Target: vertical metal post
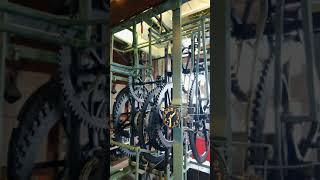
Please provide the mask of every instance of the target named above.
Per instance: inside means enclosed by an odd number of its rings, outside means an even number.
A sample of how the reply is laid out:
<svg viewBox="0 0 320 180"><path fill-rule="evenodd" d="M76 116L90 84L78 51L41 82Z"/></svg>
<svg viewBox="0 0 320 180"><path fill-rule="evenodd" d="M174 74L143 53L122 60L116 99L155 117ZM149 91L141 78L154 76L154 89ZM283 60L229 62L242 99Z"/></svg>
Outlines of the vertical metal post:
<svg viewBox="0 0 320 180"><path fill-rule="evenodd" d="M182 50L181 21L181 11L180 7L181 5L181 1L177 0L178 3L176 9L173 10L173 18L172 16L173 22L173 62L172 66L173 72L173 105L180 108L182 104L182 84L181 80L182 68L181 69L182 63ZM183 122L181 122L179 127L175 127L173 130L173 141L174 139L173 146L173 175L174 179L180 180L184 180L183 158L184 154L183 153L183 142L184 140L183 135L183 131L182 126Z"/></svg>
<svg viewBox="0 0 320 180"><path fill-rule="evenodd" d="M225 155L229 171L232 172L231 166L232 161L230 147L231 149L232 131L231 125L230 106L230 95L231 91L230 84L230 13L230 0L216 0L211 2L210 12L212 16L210 23L211 34L210 45L211 43L210 50L211 61L210 68L210 83L213 87L213 93L210 93L211 98L209 98L215 102L211 102L210 113L212 118L210 125L210 132L211 146L213 148L212 141L213 137L221 137L226 140L226 147L227 147ZM213 149L211 147L211 154L214 154ZM214 172L211 164L211 172ZM213 177L213 174L210 176Z"/></svg>
<svg viewBox="0 0 320 180"><path fill-rule="evenodd" d="M132 42L134 57L134 68L137 68L139 65L139 61L138 46L137 48L138 44L138 40L136 28L137 24L136 26L136 22L134 22L132 33L133 35L133 44Z"/></svg>
<svg viewBox="0 0 320 180"><path fill-rule="evenodd" d="M109 81L109 88L110 86L109 90L112 86L112 82L113 76L111 65L113 61L113 53L114 39L114 35L110 32L112 31L108 31L111 33L110 48L109 50L110 54L110 58L109 56L110 61L108 63L107 61L107 66L109 69L109 73L110 71L109 76L110 76ZM112 107L112 101L111 97L112 99L111 91L109 91L109 107ZM110 118L110 115L109 113L108 116ZM110 120L112 119L110 119L108 119ZM110 122L109 124L111 124Z"/></svg>
<svg viewBox="0 0 320 180"><path fill-rule="evenodd" d="M194 68L195 54L195 33L192 33L191 38L191 69L190 67L191 71L190 73L192 73ZM191 80L191 76L190 75L189 82L189 86L193 85L192 84Z"/></svg>
<svg viewBox="0 0 320 180"><path fill-rule="evenodd" d="M315 94L314 83L314 72L315 58L314 39L313 26L312 13L311 2L308 0L301 0L301 5L303 28L304 41L305 51L306 68L307 76L308 96L309 98L309 109L310 115L312 120L316 120L319 121L318 117L317 116L317 107Z"/></svg>
<svg viewBox="0 0 320 180"><path fill-rule="evenodd" d="M315 51L315 65L318 77L319 80L320 78L320 51ZM316 49L320 49L320 35L319 33L315 33L317 34L314 34L314 48Z"/></svg>
<svg viewBox="0 0 320 180"><path fill-rule="evenodd" d="M3 146L4 141L3 132L3 127L5 119L4 118L4 111L3 113L4 107L4 97L3 97L5 85L5 62L7 54L7 45L8 41L7 37L7 33L3 32L4 33L0 33L0 46L1 50L0 51L1 55L0 70L0 113L0 147L5 147ZM5 152L1 152L0 150L0 177L2 177L2 172L1 172L4 161L5 163L4 156L7 153ZM5 23L6 21L6 13L2 13L1 16L1 23ZM0 2L7 2L7 0L1 0Z"/></svg>
<svg viewBox="0 0 320 180"><path fill-rule="evenodd" d="M275 93L274 100L275 121L276 139L276 144L277 148L276 153L276 158L278 161L280 167L279 172L280 170L280 179L283 180L284 178L283 160L282 151L282 132L281 111L282 89L282 83L281 79L282 73L282 55L283 43L283 39L284 7L284 0L279 0L281 1L277 1L277 5L275 23L276 38L275 45L275 57L274 70L275 68L274 75L275 78L274 83L274 95Z"/></svg>
<svg viewBox="0 0 320 180"><path fill-rule="evenodd" d="M108 13L107 21L109 21L109 24L106 25L106 41L109 42L106 48L105 47L106 55L106 64L107 72L109 72L110 73L105 76L107 76L106 81L108 97L106 99L106 105L110 105L109 106L106 110L107 118L108 118L107 129L105 133L103 134L106 134L106 138L105 136L107 143L107 150L109 155L110 153L110 125L111 117L110 119L111 112L111 108L110 110L112 100L111 102L112 94L111 95L112 80L113 76L112 78L111 64L113 60L113 49L114 37L110 28L110 13ZM110 171L109 167L106 167L105 171L107 171L106 176L106 177L110 177ZM107 10L110 11L110 9Z"/></svg>
<svg viewBox="0 0 320 180"><path fill-rule="evenodd" d="M200 111L198 98L202 98L197 96L199 96L198 91L199 93L199 85L198 87L199 79L199 68L200 58L201 42L201 33L200 28L199 26L198 31L197 36L196 36L198 48L197 53L196 66L195 83L196 87L195 88L195 96L197 100L196 101L196 116L198 120L200 112Z"/></svg>
<svg viewBox="0 0 320 180"><path fill-rule="evenodd" d="M208 73L207 58L207 54L206 41L205 26L205 19L202 19L201 22L202 37L203 49L204 67L205 65L205 77L208 78ZM208 99L208 101L210 100L209 93L209 87L208 83L205 83L206 89L206 95Z"/></svg>
<svg viewBox="0 0 320 180"><path fill-rule="evenodd" d="M67 122L68 122L68 130L70 133L69 143L68 154L68 159L67 163L69 168L68 173L69 179L72 180L76 180L79 178L80 170L80 148L81 150L80 143L80 131L81 125L74 115L70 114L69 114L68 118L69 118Z"/></svg>
<svg viewBox="0 0 320 180"><path fill-rule="evenodd" d="M149 43L149 47L148 51L149 49L148 60L148 72L151 73L152 63L152 44L151 46L152 42L151 43L152 39L152 32L150 27L148 30L149 34L148 35Z"/></svg>
<svg viewBox="0 0 320 180"><path fill-rule="evenodd" d="M138 174L139 170L139 166L140 156L140 151L137 147L136 152L136 159L135 174L135 180L139 180L139 172Z"/></svg>
<svg viewBox="0 0 320 180"><path fill-rule="evenodd" d="M88 19L91 13L91 5L92 1L90 0L81 0L83 1L79 1L79 8L81 19ZM85 35L84 35L86 40L89 40L91 35L90 29L88 25L85 26L86 32L85 30Z"/></svg>

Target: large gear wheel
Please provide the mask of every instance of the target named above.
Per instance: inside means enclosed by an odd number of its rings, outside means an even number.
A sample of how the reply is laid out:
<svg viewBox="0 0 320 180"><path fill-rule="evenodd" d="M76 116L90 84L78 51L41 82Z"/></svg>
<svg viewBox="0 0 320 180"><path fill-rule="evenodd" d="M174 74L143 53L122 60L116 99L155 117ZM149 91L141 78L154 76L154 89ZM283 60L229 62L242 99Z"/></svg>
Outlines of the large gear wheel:
<svg viewBox="0 0 320 180"><path fill-rule="evenodd" d="M37 151L41 143L48 134L52 127L56 125L62 118L63 114L62 97L60 93L60 89L57 83L53 81L50 81L42 86L35 92L31 95L29 99L27 100L18 116L19 123L18 127L13 130L10 142L8 154L8 176L9 180L28 180L31 176L34 165L36 158Z"/></svg>
<svg viewBox="0 0 320 180"><path fill-rule="evenodd" d="M154 126L150 122L149 116L148 116L153 106L155 99L155 95L160 92L161 88L160 87L156 87L155 89L150 92L143 105L139 115L138 126L139 140L139 144L141 148L149 150L156 150L160 148L156 145L158 144L154 144L153 138L149 136L150 132L150 127ZM152 163L161 168L165 167L164 166L164 165L160 163L163 162L164 158L164 154L160 152L160 156L158 153L142 153L144 159L148 162Z"/></svg>
<svg viewBox="0 0 320 180"><path fill-rule="evenodd" d="M65 46L60 50L59 67L60 80L62 85L64 96L68 106L70 106L72 113L82 122L90 128L101 129L107 129L107 117L106 113L107 105L107 92L106 85L107 87L105 60L102 59L94 49L81 49Z"/></svg>
<svg viewBox="0 0 320 180"><path fill-rule="evenodd" d="M174 84L170 83L166 85L165 85L156 96L155 99L155 103L149 115L149 120L153 126L151 126L150 135L151 139L153 139L153 143L162 150L172 147L173 143L172 137L173 133L173 130L167 126L166 125L163 121L164 117L163 116L163 111L172 104L172 91L173 85Z"/></svg>
<svg viewBox="0 0 320 180"><path fill-rule="evenodd" d="M261 71L259 76L259 80L256 87L254 96L253 105L251 111L251 118L249 123L248 140L249 143L265 143L264 127L266 120L266 113L269 96L268 98L268 94L273 90L273 84L274 79L273 74L274 69L273 68L273 63L272 59L268 59L263 62ZM248 165L264 165L266 159L268 161L268 156L267 151L264 147L248 147ZM283 108L288 107L289 99L287 81L283 74L280 79L282 84L282 97L281 104ZM254 170L257 175L262 175L263 172ZM288 156L288 153L283 155Z"/></svg>
<svg viewBox="0 0 320 180"><path fill-rule="evenodd" d="M113 121L113 127L115 130L115 137L117 142L119 142L124 143L124 142L123 138L128 139L129 137L128 131L127 133L124 129L130 126L131 126L130 119L131 113L129 112L131 108L131 104L129 94L129 88L126 87L119 92L114 103L113 108L113 115L112 113ZM128 108L128 112L123 115L124 112L123 111L127 108ZM125 116L124 120L120 118L124 117L122 116Z"/></svg>
<svg viewBox="0 0 320 180"><path fill-rule="evenodd" d="M134 99L136 101L140 103L143 103L148 94L148 92L147 88L143 85L137 85L135 84L142 83L144 82L139 78L135 78L132 76L131 75L128 79L128 84L130 92L130 94Z"/></svg>
<svg viewBox="0 0 320 180"><path fill-rule="evenodd" d="M266 96L267 88L270 87L271 79L270 66L272 66L272 62L271 59L266 59L268 60L265 60L262 66L262 70L260 74L258 83L257 84L255 91L255 96L253 102L252 111L251 109L252 114L249 129L248 139L249 143L264 143L263 132L265 120L265 113L268 97ZM262 165L264 163L265 155L266 155L264 149L253 147L255 148L248 148L249 161L250 165L251 163L258 164Z"/></svg>
<svg viewBox="0 0 320 180"><path fill-rule="evenodd" d="M132 136L136 136L137 134L137 127L136 127L138 120L140 112L138 107L139 103L134 101L130 96L129 87L124 87L118 94L114 103L113 108L113 115L112 113L113 121L113 126L115 138L115 141L125 144L125 143L129 143ZM136 153L126 149L120 148L120 152L121 151L126 155L130 156L134 156L135 154ZM134 120L132 123L131 116L133 116ZM134 106L136 107L131 107Z"/></svg>

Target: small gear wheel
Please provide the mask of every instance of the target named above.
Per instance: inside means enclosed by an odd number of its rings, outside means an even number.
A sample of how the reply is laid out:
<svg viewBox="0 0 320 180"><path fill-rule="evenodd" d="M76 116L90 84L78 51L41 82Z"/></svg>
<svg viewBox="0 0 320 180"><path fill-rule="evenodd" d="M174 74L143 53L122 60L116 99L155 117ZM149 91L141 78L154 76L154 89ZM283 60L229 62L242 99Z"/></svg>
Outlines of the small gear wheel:
<svg viewBox="0 0 320 180"><path fill-rule="evenodd" d="M95 49L82 49L65 46L60 50L59 73L65 99L73 114L88 127L98 129L107 129L107 112L106 114L107 106L107 85L105 60L99 56Z"/></svg>

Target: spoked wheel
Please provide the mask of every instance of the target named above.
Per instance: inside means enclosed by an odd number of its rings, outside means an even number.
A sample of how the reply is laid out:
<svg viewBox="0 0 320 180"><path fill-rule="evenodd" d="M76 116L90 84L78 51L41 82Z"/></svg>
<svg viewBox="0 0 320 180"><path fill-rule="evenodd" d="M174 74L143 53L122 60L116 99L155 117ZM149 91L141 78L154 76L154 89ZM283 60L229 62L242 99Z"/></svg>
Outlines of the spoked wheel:
<svg viewBox="0 0 320 180"><path fill-rule="evenodd" d="M162 163L164 159L164 153L160 151L155 151L158 149L152 138L149 135L150 128L153 126L150 121L149 116L151 110L154 103L156 93L157 95L160 90L159 86L155 88L155 89L151 91L145 101L141 110L139 114L138 123L139 143L140 147L147 150L152 151L149 153L142 153L143 157L146 161L151 163L155 166L157 167L164 168L163 163Z"/></svg>
<svg viewBox="0 0 320 180"><path fill-rule="evenodd" d="M142 83L144 82L141 77L136 77L130 76L128 80L128 84L130 93L130 96L132 96L134 100L140 103L143 103L148 94L148 90L150 90Z"/></svg>
<svg viewBox="0 0 320 180"><path fill-rule="evenodd" d="M133 103L132 99L130 99L130 94L128 86L119 92L114 103L113 108L113 126L114 130L115 138L116 141L122 143L130 143L131 135L137 134L136 133L136 128L135 124L131 122L131 116L135 116L135 112L131 112Z"/></svg>
<svg viewBox="0 0 320 180"><path fill-rule="evenodd" d="M152 126L151 125L150 135L155 143L159 149L160 150L165 150L173 146L173 131L172 126L176 125L180 122L176 121L176 122L169 120L172 122L165 122L166 118L168 114L166 113L172 104L172 90L173 86L171 82L170 84L165 85L161 90L156 96L155 103L150 113L149 119L150 119ZM178 115L176 114L171 114L173 115L169 115L169 116Z"/></svg>

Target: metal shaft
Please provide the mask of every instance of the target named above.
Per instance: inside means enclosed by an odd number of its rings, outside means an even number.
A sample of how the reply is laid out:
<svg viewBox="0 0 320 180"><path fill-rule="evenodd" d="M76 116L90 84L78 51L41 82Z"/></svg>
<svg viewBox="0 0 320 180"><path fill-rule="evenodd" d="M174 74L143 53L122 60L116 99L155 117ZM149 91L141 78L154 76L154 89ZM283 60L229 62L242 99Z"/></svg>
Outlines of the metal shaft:
<svg viewBox="0 0 320 180"><path fill-rule="evenodd" d="M173 105L178 106L176 107L181 107L182 101L182 85L181 81L182 71L182 55L181 48L182 44L181 27L181 10L180 8L181 4L181 0L177 0L178 6L177 8L173 10L173 38L174 36L173 43L173 62L172 66L173 74ZM173 146L173 173L174 179L180 180L184 180L183 157L183 130L181 127L182 121L180 126L173 129L173 141L174 139Z"/></svg>

